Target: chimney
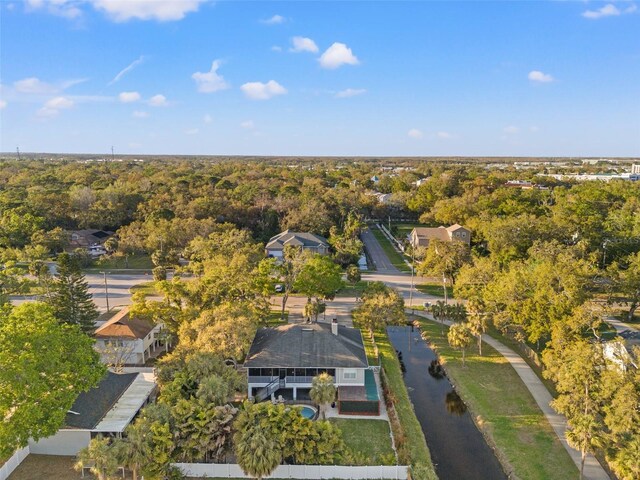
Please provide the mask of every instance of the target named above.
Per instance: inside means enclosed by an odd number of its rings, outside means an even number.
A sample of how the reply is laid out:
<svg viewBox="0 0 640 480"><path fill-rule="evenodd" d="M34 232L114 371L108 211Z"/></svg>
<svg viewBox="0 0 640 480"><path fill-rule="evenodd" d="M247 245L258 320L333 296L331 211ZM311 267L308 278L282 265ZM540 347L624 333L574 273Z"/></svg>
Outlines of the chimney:
<svg viewBox="0 0 640 480"><path fill-rule="evenodd" d="M337 335L338 335L338 323L337 318L333 318L331 324L331 330L332 334Z"/></svg>

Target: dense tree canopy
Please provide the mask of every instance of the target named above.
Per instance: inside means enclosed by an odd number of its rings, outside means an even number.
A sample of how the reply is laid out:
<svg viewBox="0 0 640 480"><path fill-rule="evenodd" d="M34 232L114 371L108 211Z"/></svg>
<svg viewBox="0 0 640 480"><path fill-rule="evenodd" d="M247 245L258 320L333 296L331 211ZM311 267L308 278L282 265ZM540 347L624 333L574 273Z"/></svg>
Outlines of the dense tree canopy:
<svg viewBox="0 0 640 480"><path fill-rule="evenodd" d="M3 420L0 424L0 458L8 456L16 449L25 445L30 437L37 439L52 435L62 426L66 414L80 392L86 391L97 384L104 375L105 370L92 346L93 340L82 333L78 326L59 323L51 307L41 303L26 303L18 307L0 310L0 416Z"/></svg>

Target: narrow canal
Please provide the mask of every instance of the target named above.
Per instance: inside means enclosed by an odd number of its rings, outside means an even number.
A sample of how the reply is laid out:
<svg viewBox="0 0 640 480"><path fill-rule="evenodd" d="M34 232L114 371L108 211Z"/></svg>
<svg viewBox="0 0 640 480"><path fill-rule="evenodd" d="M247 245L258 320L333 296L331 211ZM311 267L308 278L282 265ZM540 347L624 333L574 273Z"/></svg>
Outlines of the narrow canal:
<svg viewBox="0 0 640 480"><path fill-rule="evenodd" d="M394 348L399 352L406 368L404 379L418 419L421 424L438 476L440 480L506 480L507 478L494 454L475 425L466 407L451 385L447 377L429 368L436 356L422 339L417 328L412 332L410 327L389 327L387 331Z"/></svg>

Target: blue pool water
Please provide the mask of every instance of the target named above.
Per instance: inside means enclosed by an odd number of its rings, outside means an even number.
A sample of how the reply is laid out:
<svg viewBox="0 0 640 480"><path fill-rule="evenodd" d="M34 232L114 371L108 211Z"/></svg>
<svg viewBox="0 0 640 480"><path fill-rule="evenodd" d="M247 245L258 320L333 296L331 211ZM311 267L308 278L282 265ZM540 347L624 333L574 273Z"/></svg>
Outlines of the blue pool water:
<svg viewBox="0 0 640 480"><path fill-rule="evenodd" d="M311 419L313 419L316 413L315 409L312 408L307 406L303 406L301 411L301 415L306 418Z"/></svg>

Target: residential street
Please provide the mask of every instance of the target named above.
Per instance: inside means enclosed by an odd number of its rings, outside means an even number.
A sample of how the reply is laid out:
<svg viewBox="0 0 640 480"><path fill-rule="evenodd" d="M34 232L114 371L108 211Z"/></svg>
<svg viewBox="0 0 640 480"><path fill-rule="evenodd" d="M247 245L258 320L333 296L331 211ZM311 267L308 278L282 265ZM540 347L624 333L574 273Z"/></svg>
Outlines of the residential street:
<svg viewBox="0 0 640 480"><path fill-rule="evenodd" d="M366 249L374 263L377 272L382 273L397 274L401 272L391 263L386 254L373 234L368 228L362 233L361 237Z"/></svg>

